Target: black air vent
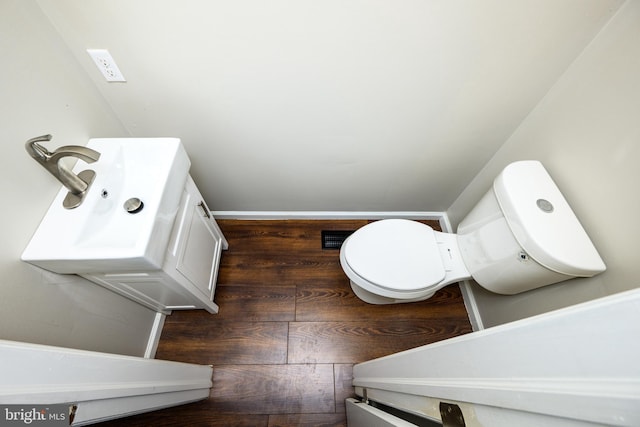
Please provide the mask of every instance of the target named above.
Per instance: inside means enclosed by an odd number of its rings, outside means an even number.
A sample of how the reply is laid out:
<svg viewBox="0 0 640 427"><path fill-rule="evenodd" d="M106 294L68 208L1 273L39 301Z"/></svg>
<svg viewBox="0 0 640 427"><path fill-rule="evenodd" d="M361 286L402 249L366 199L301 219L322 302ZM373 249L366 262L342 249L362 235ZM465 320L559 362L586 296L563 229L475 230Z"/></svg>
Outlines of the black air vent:
<svg viewBox="0 0 640 427"><path fill-rule="evenodd" d="M342 245L346 238L354 232L354 230L322 230L322 249L340 249Z"/></svg>

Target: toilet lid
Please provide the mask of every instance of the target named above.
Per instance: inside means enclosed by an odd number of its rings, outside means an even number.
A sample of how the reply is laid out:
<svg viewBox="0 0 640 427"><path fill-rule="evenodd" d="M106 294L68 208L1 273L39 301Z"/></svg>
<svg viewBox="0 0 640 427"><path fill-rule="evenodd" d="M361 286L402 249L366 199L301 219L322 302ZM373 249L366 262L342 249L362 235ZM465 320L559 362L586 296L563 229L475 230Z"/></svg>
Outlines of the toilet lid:
<svg viewBox="0 0 640 427"><path fill-rule="evenodd" d="M433 229L427 225L414 221L399 219L390 219L371 223L359 229L346 240L343 246L345 260L353 271L366 280L378 286L392 290L401 291L413 291L425 288L438 283L445 278L445 269L441 258Z"/></svg>

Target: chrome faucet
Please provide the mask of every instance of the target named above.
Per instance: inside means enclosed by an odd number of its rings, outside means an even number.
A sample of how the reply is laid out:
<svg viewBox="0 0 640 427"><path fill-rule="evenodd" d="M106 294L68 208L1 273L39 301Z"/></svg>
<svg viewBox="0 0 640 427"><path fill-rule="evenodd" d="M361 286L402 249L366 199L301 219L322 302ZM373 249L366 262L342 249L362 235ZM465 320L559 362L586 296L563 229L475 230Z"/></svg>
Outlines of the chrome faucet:
<svg viewBox="0 0 640 427"><path fill-rule="evenodd" d="M87 147L70 145L60 147L51 153L38 142L49 141L52 139L52 135L44 135L30 139L26 142L25 147L27 152L50 173L64 185L69 191L63 202L63 206L67 209L75 208L81 204L95 177L95 172L92 170L86 170L82 171L77 175L63 165L60 161L63 157L75 157L91 164L100 158L100 153Z"/></svg>

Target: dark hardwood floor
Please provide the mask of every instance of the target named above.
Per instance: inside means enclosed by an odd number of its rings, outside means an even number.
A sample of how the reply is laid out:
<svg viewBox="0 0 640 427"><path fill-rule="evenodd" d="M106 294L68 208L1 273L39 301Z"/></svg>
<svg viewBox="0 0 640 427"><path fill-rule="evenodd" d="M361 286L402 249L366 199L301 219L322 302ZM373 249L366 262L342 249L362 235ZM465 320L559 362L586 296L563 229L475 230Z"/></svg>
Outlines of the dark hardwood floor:
<svg viewBox="0 0 640 427"><path fill-rule="evenodd" d="M282 220L264 221L242 220L218 220L219 224L229 242L230 249L223 253L215 299L220 307L220 314L212 315L202 311L176 311L166 319L156 358L161 359L214 365L213 387L208 400L101 424L117 426L309 426L346 426L344 399L353 395L352 368L354 364L418 346L467 333L471 330L458 285L451 285L439 291L429 300L417 303L377 306L364 303L354 295L339 263L339 251L321 249L321 230L355 230L369 221L357 220ZM426 222L438 230L438 222Z"/></svg>

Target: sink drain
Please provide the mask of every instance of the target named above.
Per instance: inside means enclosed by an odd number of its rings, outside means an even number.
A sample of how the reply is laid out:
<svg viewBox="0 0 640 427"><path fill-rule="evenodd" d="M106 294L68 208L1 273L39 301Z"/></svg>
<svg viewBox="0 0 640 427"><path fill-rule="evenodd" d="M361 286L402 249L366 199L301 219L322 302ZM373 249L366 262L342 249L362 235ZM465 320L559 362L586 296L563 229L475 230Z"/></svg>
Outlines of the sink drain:
<svg viewBox="0 0 640 427"><path fill-rule="evenodd" d="M135 214L139 212L143 209L144 205L144 203L138 198L133 197L129 199L125 202L123 206L126 211L131 214Z"/></svg>

